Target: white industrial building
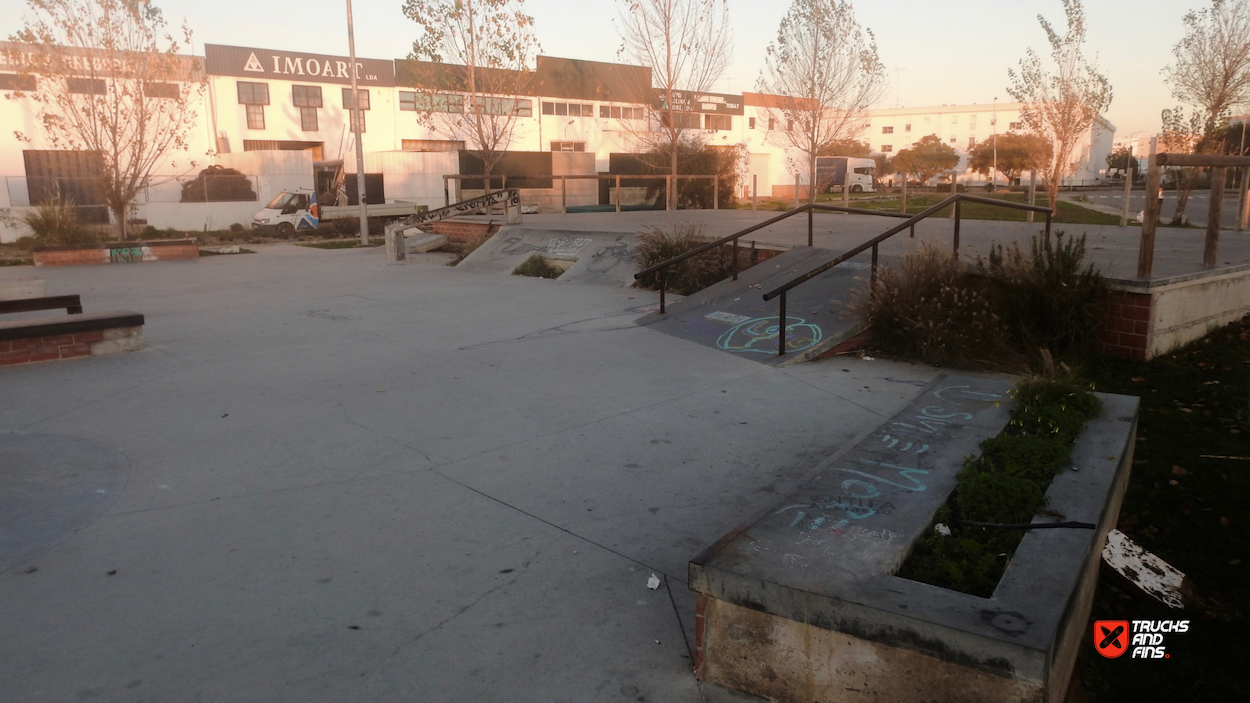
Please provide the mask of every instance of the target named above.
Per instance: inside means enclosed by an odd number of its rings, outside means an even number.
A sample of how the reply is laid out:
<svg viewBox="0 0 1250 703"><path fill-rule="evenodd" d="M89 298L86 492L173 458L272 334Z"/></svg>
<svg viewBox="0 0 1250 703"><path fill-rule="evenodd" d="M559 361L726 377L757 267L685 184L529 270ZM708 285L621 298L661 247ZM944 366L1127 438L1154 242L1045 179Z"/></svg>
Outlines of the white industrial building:
<svg viewBox="0 0 1250 703"><path fill-rule="evenodd" d="M283 189L315 187L313 162L341 160L349 173L355 173L354 140L350 125L350 62L344 57L209 44L203 57L189 58L206 89L192 105L197 117L186 149L161 161L150 188L140 197L134 216L156 227L188 230L224 228L235 222L247 224L258 208ZM613 157L643 151L639 134L647 129L655 98L647 68L542 56L523 95L502 96L490 103L493 109L512 111L517 121L507 150L543 185L523 189L523 200L549 210L561 205L559 175L613 174ZM453 86L434 98L418 77L430 75L416 61L360 59L356 68L364 117L363 149L369 201L412 202L438 208L444 201L445 175L461 173L466 140L429 127L426 101L433 100L449 118L463 111L464 95ZM738 197L748 197L753 183L761 196L792 191L797 174L806 184L806 160L777 137L783 126L768 109L775 97L751 93L680 95L689 122L710 145L745 147ZM873 152L895 153L927 134L936 134L965 156L969 146L998 132L1020 131L1018 103L874 110L865 121L863 137ZM6 183L0 194L0 240L12 241L24 232L15 218L31 205L32 160L47 149L28 103L0 98L0 174ZM211 163L239 170L252 180L256 201L181 203L181 185ZM1100 117L1081 150L1072 183L1091 184L1100 180L1115 129ZM614 202L615 193L592 180L567 180L564 200L571 206ZM0 65L0 93L12 94L24 80L12 67ZM967 171L965 159L959 169L960 182L983 183L985 177ZM37 178L74 178L79 174L48 172L46 167ZM15 129L33 137L22 143L12 136ZM354 197L355 178L346 179Z"/></svg>

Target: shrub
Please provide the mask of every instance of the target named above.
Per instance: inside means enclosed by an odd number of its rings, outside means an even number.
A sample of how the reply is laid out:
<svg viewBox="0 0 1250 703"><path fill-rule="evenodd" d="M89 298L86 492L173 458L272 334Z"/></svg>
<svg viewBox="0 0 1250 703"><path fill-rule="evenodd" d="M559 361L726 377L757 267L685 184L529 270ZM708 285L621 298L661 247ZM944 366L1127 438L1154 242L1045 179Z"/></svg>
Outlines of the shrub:
<svg viewBox="0 0 1250 703"><path fill-rule="evenodd" d="M229 231L236 233L241 233L245 231L245 226L242 224L237 222L233 223L229 226Z"/></svg>
<svg viewBox="0 0 1250 703"><path fill-rule="evenodd" d="M681 295L689 295L722 280L731 275L731 255L727 247L719 247L675 264L667 269L667 289ZM639 244L634 252L640 271L686 253L707 243L701 226L686 223L677 225L671 233L652 227L639 235ZM641 288L659 290L660 274L655 272L641 279L635 284Z"/></svg>
<svg viewBox="0 0 1250 703"><path fill-rule="evenodd" d="M874 342L890 354L942 365L966 365L991 362L1007 356L998 318L988 291L949 253L927 243L904 256L901 271L890 267L881 267L867 294L859 293L859 299L852 306L873 329Z"/></svg>
<svg viewBox="0 0 1250 703"><path fill-rule="evenodd" d="M999 304L999 314L1012 341L1022 350L1048 349L1061 356L1069 356L1087 350L1093 329L1104 314L1107 289L1105 281L1094 265L1085 263L1085 236L1064 238L1064 232L1057 232L1052 239L1033 236L1028 256L1015 244L1007 248L997 244L992 247L987 260L978 259L977 270L993 284Z"/></svg>
<svg viewBox="0 0 1250 703"><path fill-rule="evenodd" d="M489 238L485 236L477 236L458 244L459 248L456 252L456 258L446 264L449 266L454 266L460 263L470 255Z"/></svg>
<svg viewBox="0 0 1250 703"><path fill-rule="evenodd" d="M541 254L535 253L512 271L512 275L535 277L550 279L558 278L563 272L563 270L553 265L544 258Z"/></svg>
<svg viewBox="0 0 1250 703"><path fill-rule="evenodd" d="M48 201L35 207L33 211L28 212L20 219L32 230L35 249L94 245L99 242L98 237L88 230L79 220L72 200L55 196Z"/></svg>

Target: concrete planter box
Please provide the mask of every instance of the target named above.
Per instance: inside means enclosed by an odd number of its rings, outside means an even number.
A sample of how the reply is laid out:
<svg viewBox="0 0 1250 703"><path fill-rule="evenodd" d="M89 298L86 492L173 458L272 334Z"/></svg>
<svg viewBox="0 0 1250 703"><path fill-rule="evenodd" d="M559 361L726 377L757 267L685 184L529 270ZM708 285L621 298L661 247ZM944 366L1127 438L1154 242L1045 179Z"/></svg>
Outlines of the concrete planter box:
<svg viewBox="0 0 1250 703"><path fill-rule="evenodd" d="M1028 531L991 598L981 598L893 576L948 495L965 456L977 453L977 443L998 433L1010 418L1007 381L945 376L935 381L902 411L822 464L781 503L720 540L690 563L690 588L699 593L696 620L696 669L702 679L776 701L1062 701L1079 647L1083 645L1105 532L1115 525L1131 465L1138 399L1100 394L1104 409L1086 425L1073 450L1074 467L1056 477L1048 490L1049 508L1061 512L1066 521L1091 522L1098 528Z"/></svg>
<svg viewBox="0 0 1250 703"><path fill-rule="evenodd" d="M177 240L111 242L85 247L64 248L50 249L33 252L35 266L129 263L199 258L199 250L197 240L189 238Z"/></svg>

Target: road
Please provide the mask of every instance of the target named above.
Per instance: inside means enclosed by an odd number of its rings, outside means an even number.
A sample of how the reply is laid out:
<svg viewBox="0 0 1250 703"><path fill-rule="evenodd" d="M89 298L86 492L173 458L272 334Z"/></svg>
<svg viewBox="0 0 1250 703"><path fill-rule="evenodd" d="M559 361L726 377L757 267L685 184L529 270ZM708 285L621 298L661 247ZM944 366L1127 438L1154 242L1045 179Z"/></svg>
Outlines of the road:
<svg viewBox="0 0 1250 703"><path fill-rule="evenodd" d="M1195 190L1190 195L1186 210L1190 223L1201 224L1206 223L1211 193L1207 190ZM1123 195L1122 190L1118 191L1106 190L1071 194L1077 197L1084 195L1093 204L1113 208L1118 211L1121 206ZM1235 228L1238 202L1236 190L1226 190L1222 212L1222 228ZM1165 191L1164 195L1163 218L1169 221L1176 209L1177 195L1176 191ZM1143 191L1137 190L1130 194L1130 217L1135 218L1138 212L1143 209ZM1065 200L1070 196L1065 193Z"/></svg>

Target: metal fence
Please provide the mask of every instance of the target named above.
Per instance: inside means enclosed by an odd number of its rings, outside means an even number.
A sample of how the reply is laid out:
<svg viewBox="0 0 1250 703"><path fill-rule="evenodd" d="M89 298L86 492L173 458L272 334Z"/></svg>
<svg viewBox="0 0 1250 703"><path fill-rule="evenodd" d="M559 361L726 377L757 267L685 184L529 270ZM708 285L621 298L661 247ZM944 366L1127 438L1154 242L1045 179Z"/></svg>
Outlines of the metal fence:
<svg viewBox="0 0 1250 703"><path fill-rule="evenodd" d="M259 185L257 176L234 176L204 175L196 177L175 177L158 179L139 192L133 204L144 205L151 203L234 202L258 202ZM72 202L80 212L104 208L102 179L78 177L12 177L5 177L5 185L10 205L14 207L28 207L51 203L59 200Z"/></svg>

